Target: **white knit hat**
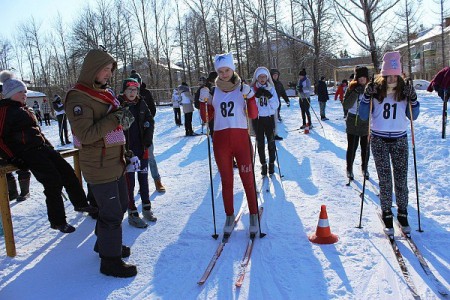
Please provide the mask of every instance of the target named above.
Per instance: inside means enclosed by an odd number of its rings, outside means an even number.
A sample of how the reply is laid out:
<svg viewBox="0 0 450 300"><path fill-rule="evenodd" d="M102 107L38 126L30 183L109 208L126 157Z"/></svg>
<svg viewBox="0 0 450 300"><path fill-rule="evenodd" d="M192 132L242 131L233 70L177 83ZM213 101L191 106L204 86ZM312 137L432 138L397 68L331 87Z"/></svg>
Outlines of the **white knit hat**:
<svg viewBox="0 0 450 300"><path fill-rule="evenodd" d="M232 52L225 54L216 54L214 60L214 66L216 71L223 67L227 67L235 71L235 68Z"/></svg>
<svg viewBox="0 0 450 300"><path fill-rule="evenodd" d="M15 94L22 91L27 92L27 88L25 84L21 81L13 78L13 73L10 72L5 70L0 73L0 80L3 84L3 91L2 89L3 98L7 99L12 97Z"/></svg>

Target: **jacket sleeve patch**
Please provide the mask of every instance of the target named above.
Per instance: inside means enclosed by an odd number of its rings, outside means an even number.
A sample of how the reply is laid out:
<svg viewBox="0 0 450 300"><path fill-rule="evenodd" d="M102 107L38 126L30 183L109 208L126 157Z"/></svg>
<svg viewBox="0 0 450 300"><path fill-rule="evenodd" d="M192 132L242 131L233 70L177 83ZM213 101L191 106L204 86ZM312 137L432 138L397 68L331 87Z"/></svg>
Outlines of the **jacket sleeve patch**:
<svg viewBox="0 0 450 300"><path fill-rule="evenodd" d="M83 115L83 110L81 106L77 105L78 106L74 106L73 111L74 116L79 116Z"/></svg>

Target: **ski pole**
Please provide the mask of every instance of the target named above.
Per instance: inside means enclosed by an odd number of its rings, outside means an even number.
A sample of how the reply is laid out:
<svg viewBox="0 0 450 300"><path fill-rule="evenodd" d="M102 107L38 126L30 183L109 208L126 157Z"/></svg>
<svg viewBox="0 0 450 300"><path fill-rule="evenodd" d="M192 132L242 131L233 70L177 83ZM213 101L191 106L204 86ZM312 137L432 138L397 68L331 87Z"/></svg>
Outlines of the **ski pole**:
<svg viewBox="0 0 450 300"><path fill-rule="evenodd" d="M257 209L258 221L258 225L260 234L260 238L263 238L267 234L262 232L261 227L258 198L257 193L256 183L255 170L253 160L251 160L252 166L253 181L254 185L255 199ZM251 146L252 144L250 136L249 118L248 113L247 95L243 95L245 103L245 110L247 119L248 133L249 141L250 157L252 157L252 148Z"/></svg>
<svg viewBox="0 0 450 300"><path fill-rule="evenodd" d="M277 163L278 168L280 177L280 179L284 177L284 175L282 175L281 170L280 164L279 161L277 146L275 142L274 141L275 148L275 152ZM274 127L273 136L275 136L275 129ZM274 117L274 125L276 121ZM281 183L282 185L282 181L281 179Z"/></svg>
<svg viewBox="0 0 450 300"><path fill-rule="evenodd" d="M417 203L418 223L418 227L419 225L418 231L420 232L424 232L421 228L420 213L420 206L419 197L417 167L416 155L415 144L415 138L413 121L412 108L411 99L409 95L408 97L408 104L410 116L411 137L414 165L415 176L416 194ZM407 79L407 85L411 85L411 79Z"/></svg>
<svg viewBox="0 0 450 300"><path fill-rule="evenodd" d="M366 152L366 169L364 173L363 186L361 196L360 214L359 225L356 227L362 229L362 218L363 208L365 193L366 183L366 179L365 172L367 171L370 152L371 134L370 135L371 129L371 118L373 103L373 93L372 93L370 98L369 107L368 128L368 134L367 138L368 140ZM373 75L371 80L371 84L374 89L374 79L375 75Z"/></svg>
<svg viewBox="0 0 450 300"><path fill-rule="evenodd" d="M212 210L213 218L214 234L211 236L215 239L219 238L216 229L216 218L215 213L214 192L214 188L212 174L211 149L210 140L209 132L210 134L209 125L208 104L208 100L209 99L205 98L205 104L206 126L207 142L208 152L209 172L210 182L211 194ZM203 130L203 126L202 124L202 128Z"/></svg>
<svg viewBox="0 0 450 300"><path fill-rule="evenodd" d="M443 107L442 124L442 139L445 139L446 137L446 132L447 114L448 101L447 94L447 89L444 89L444 98Z"/></svg>

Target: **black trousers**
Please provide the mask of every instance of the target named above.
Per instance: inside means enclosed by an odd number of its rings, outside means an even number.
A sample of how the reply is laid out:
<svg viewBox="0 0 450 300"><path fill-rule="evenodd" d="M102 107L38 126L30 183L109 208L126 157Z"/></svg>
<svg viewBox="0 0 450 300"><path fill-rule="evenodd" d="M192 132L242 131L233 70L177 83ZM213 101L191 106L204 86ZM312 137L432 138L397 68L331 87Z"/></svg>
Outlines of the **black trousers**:
<svg viewBox="0 0 450 300"><path fill-rule="evenodd" d="M192 119L193 113L191 112L187 113L185 113L184 116L185 122L184 127L185 125L185 131L187 135L193 133L192 124Z"/></svg>
<svg viewBox="0 0 450 300"><path fill-rule="evenodd" d="M181 119L181 109L179 108L173 108L174 112L175 124L179 126L182 124Z"/></svg>
<svg viewBox="0 0 450 300"><path fill-rule="evenodd" d="M368 140L367 136L360 136L349 134L347 134L347 142L348 142L346 155L347 171L349 171L353 172L353 165L356 154L356 152L358 148L358 143L361 147L361 160L362 164L361 167L364 172L367 168L367 164L368 156L367 158L368 150Z"/></svg>
<svg viewBox="0 0 450 300"><path fill-rule="evenodd" d="M69 142L68 133L67 122L67 118L65 114L59 114L61 115L57 115L58 124L60 140L61 140L61 144L64 144L64 137L66 142Z"/></svg>
<svg viewBox="0 0 450 300"><path fill-rule="evenodd" d="M47 126L51 125L50 116L50 114L48 113L44 113L44 117L45 125Z"/></svg>
<svg viewBox="0 0 450 300"><path fill-rule="evenodd" d="M299 101L301 111L302 119L302 124L305 125L306 125L306 117L310 126L311 124L312 126L310 110L310 98L300 98Z"/></svg>
<svg viewBox="0 0 450 300"><path fill-rule="evenodd" d="M51 224L58 225L62 225L66 223L65 210L62 195L62 188L64 187L68 195L70 200L74 207L84 207L88 205L85 193L71 165L55 150L47 146L40 146L39 148L28 151L24 153L20 156L25 162L36 179L43 185L47 208L48 218Z"/></svg>
<svg viewBox="0 0 450 300"><path fill-rule="evenodd" d="M96 226L97 242L100 256L109 258L116 257L121 257L122 249L122 226L121 226L124 214L127 210L128 198L128 190L126 184L125 177L123 176L117 180L111 182L99 184L89 184L99 209L99 213Z"/></svg>
<svg viewBox="0 0 450 300"><path fill-rule="evenodd" d="M275 123L274 115L270 116L264 117L259 117L253 120L253 127L256 133L256 139L259 158L262 165L266 164L265 147L265 138L267 138L269 157L269 163L274 163L275 159L275 151L274 128Z"/></svg>

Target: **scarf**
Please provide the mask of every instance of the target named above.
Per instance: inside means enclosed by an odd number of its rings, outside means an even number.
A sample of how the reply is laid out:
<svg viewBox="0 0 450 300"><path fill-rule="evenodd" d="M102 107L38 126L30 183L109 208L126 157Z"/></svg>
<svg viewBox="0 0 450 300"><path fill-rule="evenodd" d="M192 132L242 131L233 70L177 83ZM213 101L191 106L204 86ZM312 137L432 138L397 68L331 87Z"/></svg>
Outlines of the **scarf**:
<svg viewBox="0 0 450 300"><path fill-rule="evenodd" d="M98 101L104 103L109 104L111 105L113 109L117 109L119 107L120 103L110 91L106 89L104 90L95 90L91 88L89 88L82 84L78 83L74 86L73 90L76 90L82 93L87 95L92 98Z"/></svg>
<svg viewBox="0 0 450 300"><path fill-rule="evenodd" d="M233 83L230 81L223 81L218 76L215 82L215 83L218 88L224 92L230 92L234 90L241 85L241 79L237 73L235 73L234 72L233 77L235 77L235 83Z"/></svg>

